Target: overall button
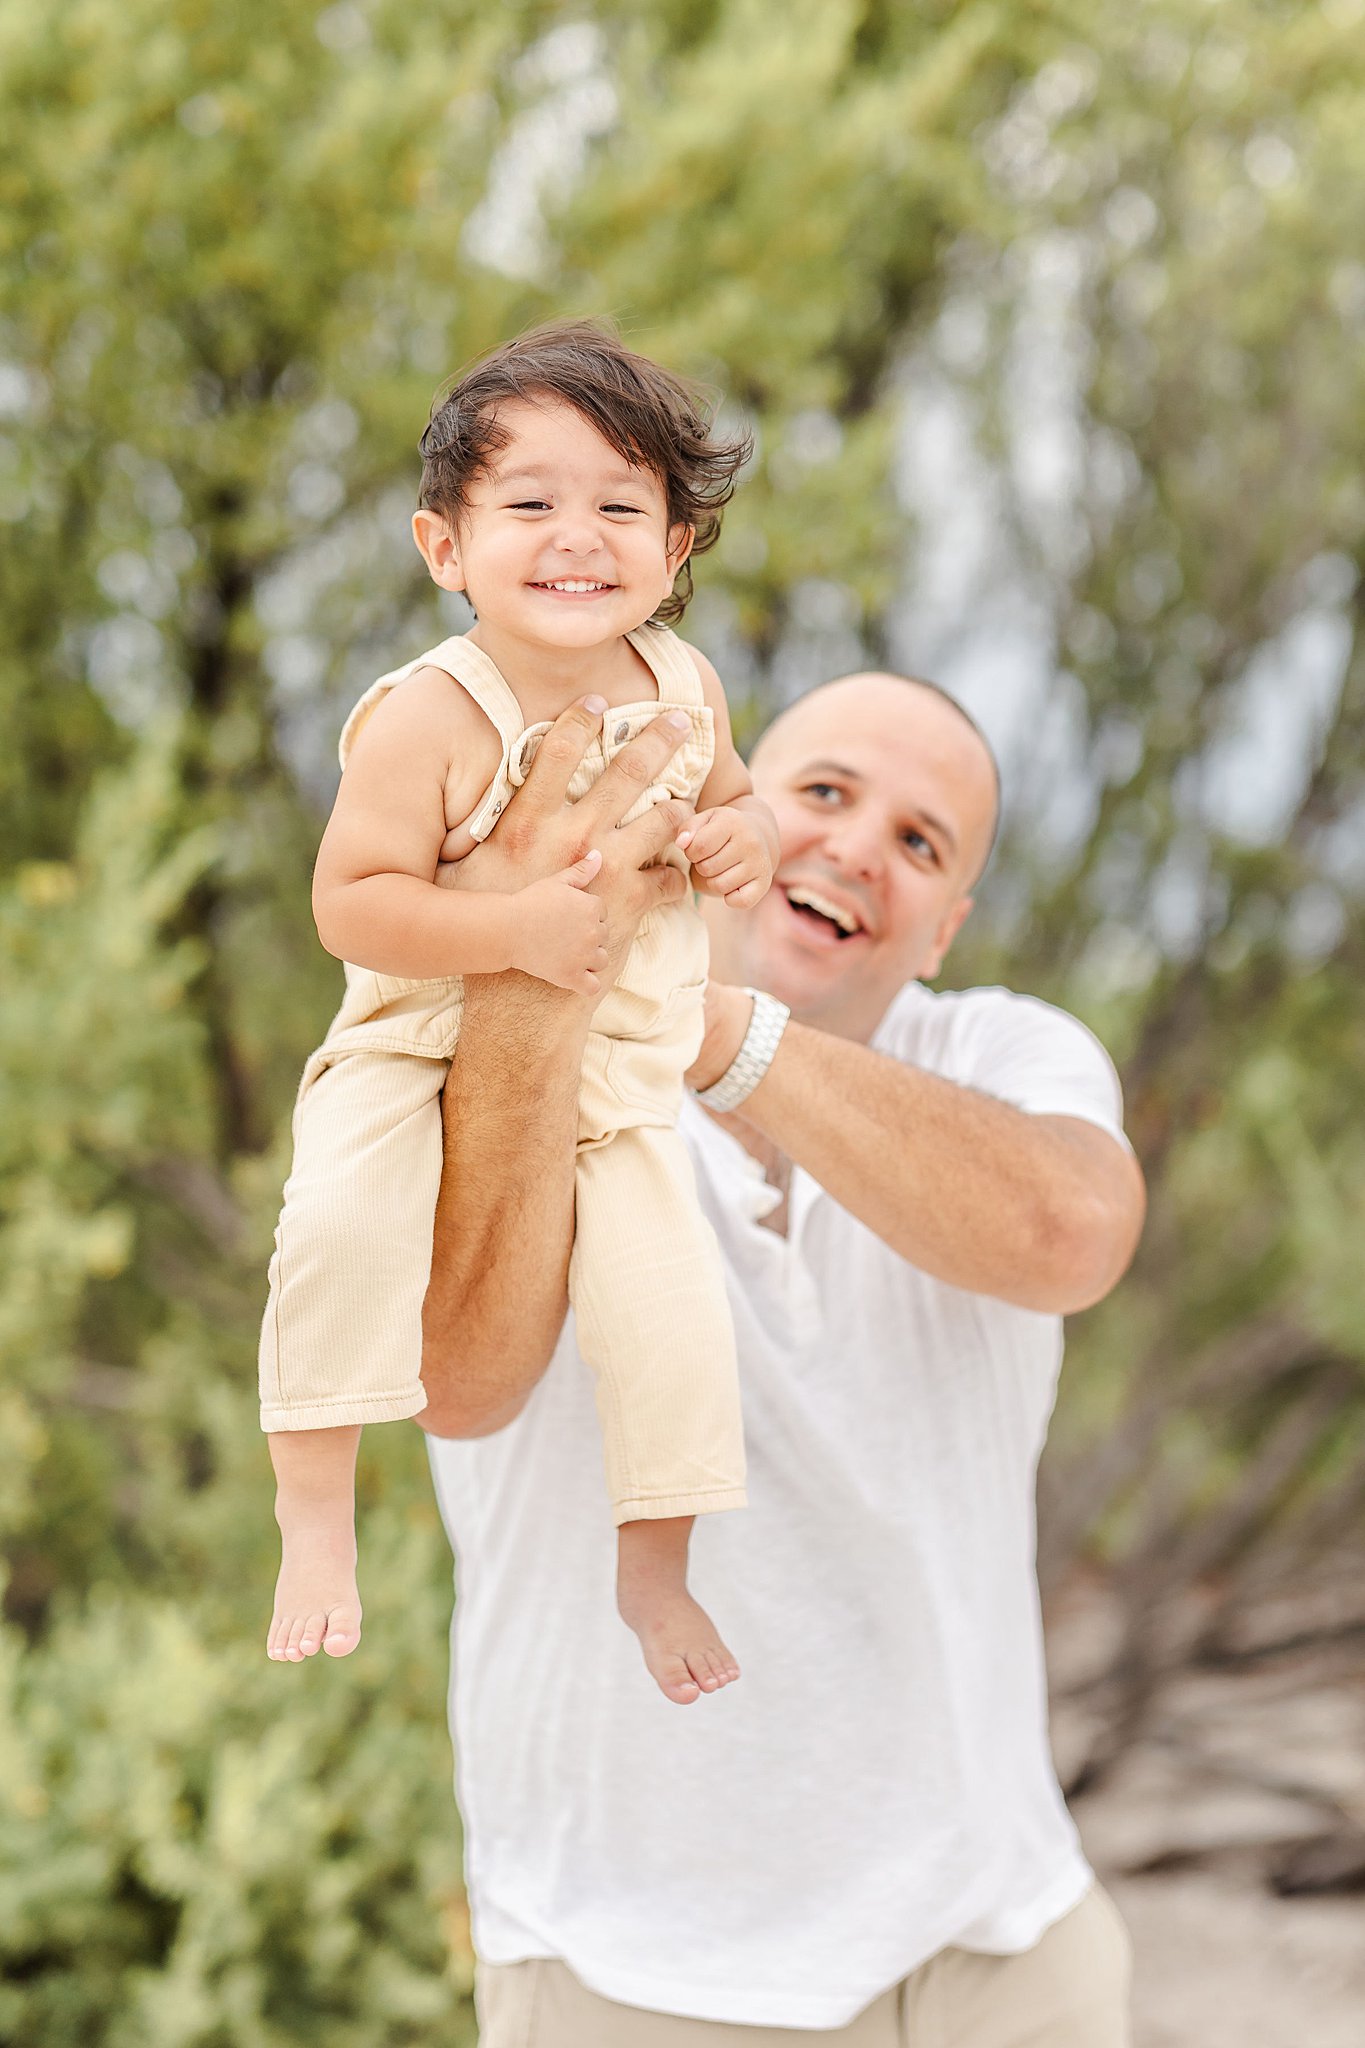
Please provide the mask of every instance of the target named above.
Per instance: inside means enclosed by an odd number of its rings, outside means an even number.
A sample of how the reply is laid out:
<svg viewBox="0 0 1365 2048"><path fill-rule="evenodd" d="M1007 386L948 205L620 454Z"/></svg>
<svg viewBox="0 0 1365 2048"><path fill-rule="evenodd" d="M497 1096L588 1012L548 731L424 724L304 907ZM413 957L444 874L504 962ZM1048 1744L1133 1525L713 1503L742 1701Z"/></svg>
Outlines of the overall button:
<svg viewBox="0 0 1365 2048"><path fill-rule="evenodd" d="M510 754L507 774L514 785L519 786L524 782L544 736L544 728L532 728L523 733Z"/></svg>
<svg viewBox="0 0 1365 2048"><path fill-rule="evenodd" d="M622 721L617 727L613 735L614 743L619 745L625 742L629 735L630 729L628 721Z"/></svg>

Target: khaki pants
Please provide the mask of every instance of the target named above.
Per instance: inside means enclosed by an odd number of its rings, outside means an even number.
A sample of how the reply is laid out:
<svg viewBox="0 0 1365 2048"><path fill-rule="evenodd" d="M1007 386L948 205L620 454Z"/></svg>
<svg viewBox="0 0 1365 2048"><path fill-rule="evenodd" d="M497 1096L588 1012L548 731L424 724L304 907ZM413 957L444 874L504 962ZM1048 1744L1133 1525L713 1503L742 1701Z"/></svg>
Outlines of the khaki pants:
<svg viewBox="0 0 1365 2048"><path fill-rule="evenodd" d="M744 1506L744 1457L734 1342L718 1246L697 1202L690 1160L674 1127L684 1074L701 1035L701 985L671 986L670 931L658 922L637 945L636 986L612 989L601 1008L615 1030L589 1033L580 1086L574 1244L568 1281L581 1350L595 1373L609 1493L616 1522L689 1515ZM339 1053L324 1047L307 1068L294 1117L294 1163L278 1228L260 1350L261 1421L267 1431L325 1428L408 1417L421 1411L421 1311L430 1271L433 1220L442 1158L440 1097L449 1061L405 1051L366 1050L362 1042Z"/></svg>
<svg viewBox="0 0 1365 2048"><path fill-rule="evenodd" d="M840 2048L1129 2048L1130 1949L1126 1930L1108 1895L1097 1885L1076 1908L1047 1930L1035 1947L1017 1955L994 1956L950 1948L939 1953L841 2029L814 2031L716 2023L656 2014L604 2000L585 1989L561 1962L541 1960L480 1968L477 1990L481 2048L815 2048L818 2043L840 2044Z"/></svg>

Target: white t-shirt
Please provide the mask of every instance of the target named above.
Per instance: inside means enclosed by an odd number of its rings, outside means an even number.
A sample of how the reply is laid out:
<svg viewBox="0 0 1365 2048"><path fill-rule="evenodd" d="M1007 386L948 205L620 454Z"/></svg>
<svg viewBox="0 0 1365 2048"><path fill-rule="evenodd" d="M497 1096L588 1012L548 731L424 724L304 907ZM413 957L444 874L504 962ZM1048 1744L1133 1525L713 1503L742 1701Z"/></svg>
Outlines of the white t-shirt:
<svg viewBox="0 0 1365 2048"><path fill-rule="evenodd" d="M1034 1478L1062 1358L1061 1319L952 1289L905 1263L798 1169L786 1239L759 1223L775 1198L754 1161L689 1099L682 1126L724 1258L737 1333L749 1463L749 1509L697 1520L690 1580L743 1667L740 1683L682 1709L660 1696L614 1606L614 1550L590 1375L567 1330L547 1374L516 1423L488 1440L430 1443L439 1499L457 1559L451 1710L476 1951L490 1963L557 1956L599 1995L658 2012L774 2027L834 2029L943 1946L1021 1951L1080 1899L1091 1880L1051 1766L1035 1572ZM936 995L913 983L899 994L872 1043L880 1050L1034 1112L1083 1118L1122 1137L1119 1082L1099 1042L1064 1012L997 988Z"/></svg>

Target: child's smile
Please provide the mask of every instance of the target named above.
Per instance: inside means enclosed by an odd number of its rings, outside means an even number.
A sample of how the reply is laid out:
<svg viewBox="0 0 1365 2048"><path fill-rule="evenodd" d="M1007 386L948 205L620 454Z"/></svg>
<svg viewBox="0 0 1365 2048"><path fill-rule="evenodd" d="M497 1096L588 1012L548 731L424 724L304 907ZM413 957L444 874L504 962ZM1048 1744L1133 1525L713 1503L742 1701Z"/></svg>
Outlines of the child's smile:
<svg viewBox="0 0 1365 2048"><path fill-rule="evenodd" d="M613 591L619 586L603 581L575 580L540 580L533 583L531 587L552 597L576 600L595 599Z"/></svg>

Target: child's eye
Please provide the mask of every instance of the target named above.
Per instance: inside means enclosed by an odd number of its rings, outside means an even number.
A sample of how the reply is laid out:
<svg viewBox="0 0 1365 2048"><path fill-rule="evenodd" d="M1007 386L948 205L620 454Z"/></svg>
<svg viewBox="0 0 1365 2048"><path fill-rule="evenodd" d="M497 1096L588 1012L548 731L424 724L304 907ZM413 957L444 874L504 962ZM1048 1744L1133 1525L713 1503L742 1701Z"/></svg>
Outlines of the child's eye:
<svg viewBox="0 0 1365 2048"><path fill-rule="evenodd" d="M902 836L902 842L914 852L927 856L936 863L938 858L937 851L930 841L921 833L911 827Z"/></svg>
<svg viewBox="0 0 1365 2048"><path fill-rule="evenodd" d="M603 510L610 513L627 513L640 515L644 508L634 505L615 503L604 505Z"/></svg>
<svg viewBox="0 0 1365 2048"><path fill-rule="evenodd" d="M539 511L549 509L548 502L541 500L531 500L527 501L517 501L507 509L520 510Z"/></svg>
<svg viewBox="0 0 1365 2048"><path fill-rule="evenodd" d="M835 786L824 782L814 782L805 786L803 793L812 795L822 802L828 797L837 797L840 793Z"/></svg>

